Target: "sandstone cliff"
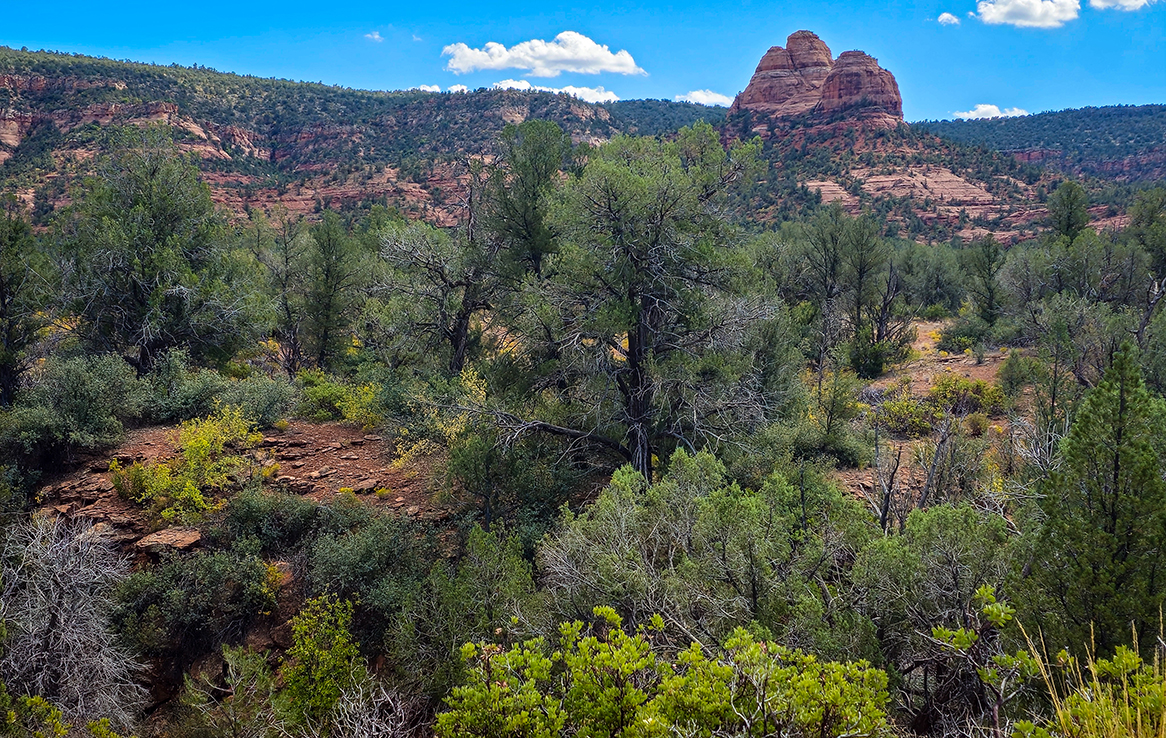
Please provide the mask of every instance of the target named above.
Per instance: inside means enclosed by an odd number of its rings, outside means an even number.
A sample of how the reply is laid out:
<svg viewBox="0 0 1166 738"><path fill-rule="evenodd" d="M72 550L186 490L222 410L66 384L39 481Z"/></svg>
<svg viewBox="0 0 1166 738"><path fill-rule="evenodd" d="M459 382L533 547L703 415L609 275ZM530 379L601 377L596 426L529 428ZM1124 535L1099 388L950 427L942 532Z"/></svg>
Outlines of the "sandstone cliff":
<svg viewBox="0 0 1166 738"><path fill-rule="evenodd" d="M774 46L764 55L747 87L735 99L729 114L747 110L768 118L792 118L805 117L828 119L841 116L859 118L878 126L893 127L903 120L901 96L894 76L878 65L877 60L860 51L846 51L835 60L826 44L810 31L798 31L787 38L786 47Z"/></svg>

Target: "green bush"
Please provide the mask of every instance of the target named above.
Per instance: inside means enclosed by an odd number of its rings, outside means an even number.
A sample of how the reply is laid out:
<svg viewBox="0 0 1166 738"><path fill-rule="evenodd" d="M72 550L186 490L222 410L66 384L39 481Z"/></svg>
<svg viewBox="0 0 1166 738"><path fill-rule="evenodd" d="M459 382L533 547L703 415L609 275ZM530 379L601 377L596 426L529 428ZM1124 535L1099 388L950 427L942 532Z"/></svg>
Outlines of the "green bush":
<svg viewBox="0 0 1166 738"><path fill-rule="evenodd" d="M967 350L972 349L988 340L991 330L991 326L979 316L970 312L964 312L949 326L942 330L937 349L954 353L962 353Z"/></svg>
<svg viewBox="0 0 1166 738"><path fill-rule="evenodd" d="M40 474L29 472L16 465L6 464L0 466L0 515L5 515L22 511L35 489Z"/></svg>
<svg viewBox="0 0 1166 738"><path fill-rule="evenodd" d="M238 407L261 428L269 427L289 412L295 395L295 388L284 378L275 379L259 374L253 374L240 379L231 379L213 370L192 367L187 351L174 349L161 356L144 380L150 394L145 409L145 416L154 422L171 423L209 415L220 404Z"/></svg>
<svg viewBox="0 0 1166 738"><path fill-rule="evenodd" d="M938 417L932 406L911 396L909 382L906 382L888 391L888 395L877 407L875 421L880 427L891 433L914 437L929 436Z"/></svg>
<svg viewBox="0 0 1166 738"><path fill-rule="evenodd" d="M144 394L132 368L119 356L107 355L66 359L51 359L37 372L30 373L28 386L20 393L12 410L0 417L0 443L11 453L22 455L36 463L79 449L94 449L112 446L122 439L125 422L141 417Z"/></svg>
<svg viewBox="0 0 1166 738"><path fill-rule="evenodd" d="M239 541L229 549L185 555L175 553L165 556L157 567L140 569L119 586L117 593L118 604L111 616L115 626L125 639L146 653L156 654L175 652L191 657L241 636L246 625L257 616L275 607L275 596L269 580L268 567L258 554L258 544L254 541Z"/></svg>
<svg viewBox="0 0 1166 738"><path fill-rule="evenodd" d="M288 651L282 673L284 688L281 696L295 722L307 725L318 724L326 718L346 687L368 680L368 674L350 630L353 616L353 604L329 595L309 600L292 621L293 644Z"/></svg>
<svg viewBox="0 0 1166 738"><path fill-rule="evenodd" d="M573 484L582 476L566 462L563 446L542 438L528 438L512 444L501 443L496 431L473 430L457 436L450 442L445 472L448 486L456 494L475 506L475 515L487 529L498 521L505 520L512 530L521 534L529 551L537 542L552 524L561 506L569 500Z"/></svg>
<svg viewBox="0 0 1166 738"><path fill-rule="evenodd" d="M998 372L998 380L1001 390L1009 397L1015 397L1020 394L1024 387L1031 385L1039 378L1042 368L1040 362L1034 358L1025 356L1016 350L1012 350Z"/></svg>
<svg viewBox="0 0 1166 738"><path fill-rule="evenodd" d="M859 331L849 345L849 359L851 368L860 378L871 379L881 376L889 365L906 358L909 347L909 339L896 342L874 340L873 331L869 326Z"/></svg>
<svg viewBox="0 0 1166 738"><path fill-rule="evenodd" d="M210 414L214 409L216 400L229 381L213 370L192 368L189 355L184 349L172 349L161 356L143 380L151 393L145 407L145 416L158 423L172 423Z"/></svg>
<svg viewBox="0 0 1166 738"><path fill-rule="evenodd" d="M805 644L819 653L860 653L869 647L866 626L853 620L839 602L814 586L806 573L823 564L844 572L849 565L841 551L860 548L871 531L869 518L853 498L841 492L810 465L792 465L771 473L758 490L743 489L726 479L724 466L707 451L691 456L680 450L672 455L666 473L652 485L628 467L618 470L596 500L576 515L564 509L559 525L544 541L539 551L541 602L547 613L544 629L596 606L611 606L633 625L644 625L646 616L655 610L678 628L656 638L678 649L686 647L685 633L706 633L714 642L728 636L736 627L756 622L783 640Z"/></svg>
<svg viewBox="0 0 1166 738"><path fill-rule="evenodd" d="M945 319L952 314L944 305L938 304L933 304L924 308L919 314L919 319L932 321Z"/></svg>
<svg viewBox="0 0 1166 738"><path fill-rule="evenodd" d="M298 415L317 421L341 420L358 425L366 429L371 429L383 423L386 411L385 406L386 401L392 402L395 398L390 396L378 382L364 382L357 384L348 384L330 378L320 370L304 370L296 376L301 389L301 401L296 411Z"/></svg>
<svg viewBox="0 0 1166 738"><path fill-rule="evenodd" d="M432 695L445 695L452 686L460 682L462 662L459 656L461 646L469 641L489 638L506 640L525 631L513 618L519 615L530 616L535 606L535 588L531 564L523 558L523 545L518 537L496 531L486 532L476 526L470 531L464 552L456 562L439 562L409 596L384 641L385 648L397 668L399 680L406 683L419 683Z"/></svg>
<svg viewBox="0 0 1166 738"><path fill-rule="evenodd" d="M769 458L755 458L754 463L758 469L757 480L763 479L772 469L774 459L782 458L787 448L792 452L795 458L814 461L824 456L832 457L843 467L860 466L869 460L870 446L854 422L864 410L856 398L864 385L854 373L846 370L824 371L820 376L807 373L801 385L792 387L795 393L802 394L805 411L784 422L774 423L765 433L772 438L766 443L772 450Z"/></svg>
<svg viewBox="0 0 1166 738"><path fill-rule="evenodd" d="M943 374L936 380L929 394L930 401L940 410L948 410L960 416L981 412L991 416L999 415L1005 410L1006 398L1001 388L982 380L973 380L950 374Z"/></svg>
<svg viewBox="0 0 1166 738"><path fill-rule="evenodd" d="M296 377L301 389L301 403L296 410L297 414L312 420L320 421L339 420L343 418L342 406L348 398L348 390L344 385L331 379L321 370L302 370Z"/></svg>
<svg viewBox="0 0 1166 738"><path fill-rule="evenodd" d="M222 676L204 671L195 678L190 674L185 675L185 688L181 701L188 709L184 721L176 726L171 723L172 734L232 738L265 738L276 735L287 735L284 723L276 708L277 696L277 681L268 663L266 652L253 652L244 647L233 648L224 644L221 651L225 668Z"/></svg>
<svg viewBox="0 0 1166 738"><path fill-rule="evenodd" d="M370 518L365 523L339 534L322 532L310 550L308 581L314 593L333 593L360 603L361 625L362 640L373 642L382 640L384 631L427 575L437 555L433 544L417 525L405 519L389 516Z"/></svg>
<svg viewBox="0 0 1166 738"><path fill-rule="evenodd" d="M227 506L221 530L233 540L250 538L258 541L262 551L274 553L294 552L315 530L319 523L318 506L297 496L267 492L256 486L250 486L231 498Z"/></svg>
<svg viewBox="0 0 1166 738"><path fill-rule="evenodd" d="M1119 646L1112 660L1087 658L1084 663L1063 652L1052 663L1038 656L1037 661L1052 703L1053 716L1035 723L1027 721L1018 722L1013 735L1018 738L1156 738L1166 733L1166 674L1160 662L1145 663L1136 652L1124 646Z"/></svg>
<svg viewBox="0 0 1166 738"><path fill-rule="evenodd" d="M736 630L725 644L724 656L712 658L696 643L670 661L654 649L653 634L664 626L658 615L650 628L626 634L620 619L611 608L596 608L597 626L587 630L581 622L562 624L558 648L550 654L541 638L507 649L489 643L467 644L463 649L468 679L447 698L448 711L438 716L436 731L439 738L498 735L498 726L506 725L510 734L537 736L781 735L791 738L830 738L840 736L893 736L886 719L887 675L864 662L835 663L757 639L745 630Z"/></svg>
<svg viewBox="0 0 1166 738"><path fill-rule="evenodd" d="M978 438L982 436L987 432L989 425L989 417L984 413L978 411L967 416L965 420L965 426L968 435L973 438Z"/></svg>
<svg viewBox="0 0 1166 738"><path fill-rule="evenodd" d="M213 496L224 491L231 485L243 466L243 458L228 452L246 449L261 439L240 408L223 407L205 419L183 422L178 434L179 456L169 461L144 465L136 462L128 469L123 470L115 460L110 466L114 486L122 497L141 504L150 504L167 522L198 523L207 512L215 508Z"/></svg>
<svg viewBox="0 0 1166 738"><path fill-rule="evenodd" d="M296 397L295 387L286 378L272 378L257 374L239 380L231 381L223 387L218 396L222 404L240 408L245 416L251 420L260 428L270 428L291 411Z"/></svg>
<svg viewBox="0 0 1166 738"><path fill-rule="evenodd" d="M1001 388L981 380L971 380L946 373L938 378L926 398L921 400L911 396L909 383L904 383L888 391L888 396L876 407L875 422L887 432L916 438L930 435L945 412L969 417L968 427L976 435L981 435L987 429L987 415L998 415L1004 411L1006 399Z"/></svg>

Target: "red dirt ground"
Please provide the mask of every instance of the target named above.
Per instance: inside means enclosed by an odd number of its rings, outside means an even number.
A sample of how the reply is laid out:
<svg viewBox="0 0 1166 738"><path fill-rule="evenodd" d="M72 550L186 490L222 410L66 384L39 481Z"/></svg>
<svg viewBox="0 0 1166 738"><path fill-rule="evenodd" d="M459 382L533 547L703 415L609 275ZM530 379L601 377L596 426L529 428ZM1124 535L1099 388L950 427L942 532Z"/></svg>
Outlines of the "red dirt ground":
<svg viewBox="0 0 1166 738"><path fill-rule="evenodd" d="M369 505L419 519L438 521L447 519L453 507L433 501L432 460L420 455L408 460L408 464L392 464L397 455L395 444L377 435L371 435L355 427L338 424L292 421L284 431L268 431L260 445L246 454L257 465L266 468L265 488L303 496L324 503L348 489ZM146 463L163 461L176 455L176 429L172 427L150 427L130 431L122 444L112 451L80 459L73 469L48 477L38 493L39 507L73 518L91 519L108 538L127 546L152 532L147 512L140 506L121 498L114 489L109 463L116 459L123 468L135 462Z"/></svg>

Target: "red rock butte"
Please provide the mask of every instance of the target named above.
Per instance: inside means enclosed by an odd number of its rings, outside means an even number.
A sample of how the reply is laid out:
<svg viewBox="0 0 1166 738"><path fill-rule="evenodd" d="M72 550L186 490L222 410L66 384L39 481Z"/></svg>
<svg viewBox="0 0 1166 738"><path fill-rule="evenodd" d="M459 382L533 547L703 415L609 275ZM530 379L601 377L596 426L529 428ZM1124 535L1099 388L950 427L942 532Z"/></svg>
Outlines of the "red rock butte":
<svg viewBox="0 0 1166 738"><path fill-rule="evenodd" d="M903 120L901 96L894 76L878 65L877 60L860 51L847 51L834 60L829 48L816 34L802 30L789 35L785 47L774 46L764 55L748 85L736 98L730 110L730 114L745 110L771 118L854 118L892 127Z"/></svg>

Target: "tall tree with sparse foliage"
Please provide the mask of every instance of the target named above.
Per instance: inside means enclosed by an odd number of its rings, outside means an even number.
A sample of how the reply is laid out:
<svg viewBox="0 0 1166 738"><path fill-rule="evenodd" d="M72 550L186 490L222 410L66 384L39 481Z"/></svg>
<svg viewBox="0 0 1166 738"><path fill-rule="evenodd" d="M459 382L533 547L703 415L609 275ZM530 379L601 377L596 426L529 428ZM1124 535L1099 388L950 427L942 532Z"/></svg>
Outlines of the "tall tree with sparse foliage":
<svg viewBox="0 0 1166 738"><path fill-rule="evenodd" d="M41 311L46 301L47 293L38 245L30 226L20 214L18 202L10 195L4 201L4 212L0 219L0 405L7 406L12 404L21 376L28 367L28 350L45 322Z"/></svg>
<svg viewBox="0 0 1166 738"><path fill-rule="evenodd" d="M712 126L703 124L682 131L674 141L619 137L592 153L582 173L572 177L555 199L553 222L562 235L559 251L548 262L537 294L528 294L525 315L512 327L541 377L535 386L564 386L557 406L521 410L534 420L508 420L513 435L544 431L613 451L650 479L657 458L679 445L695 450L762 423L775 405L764 395L763 365L745 347L752 333L774 315L761 301L751 301L734 291L736 235L719 207L723 195L754 172L756 144L739 145L726 152Z"/></svg>
<svg viewBox="0 0 1166 738"><path fill-rule="evenodd" d="M349 330L359 304L360 290L367 280L368 264L359 241L350 232L338 214L327 210L322 221L310 230L311 241L306 260L308 275L308 287L306 297L306 338L317 366L323 368L331 368L345 351L345 344L350 338Z"/></svg>

